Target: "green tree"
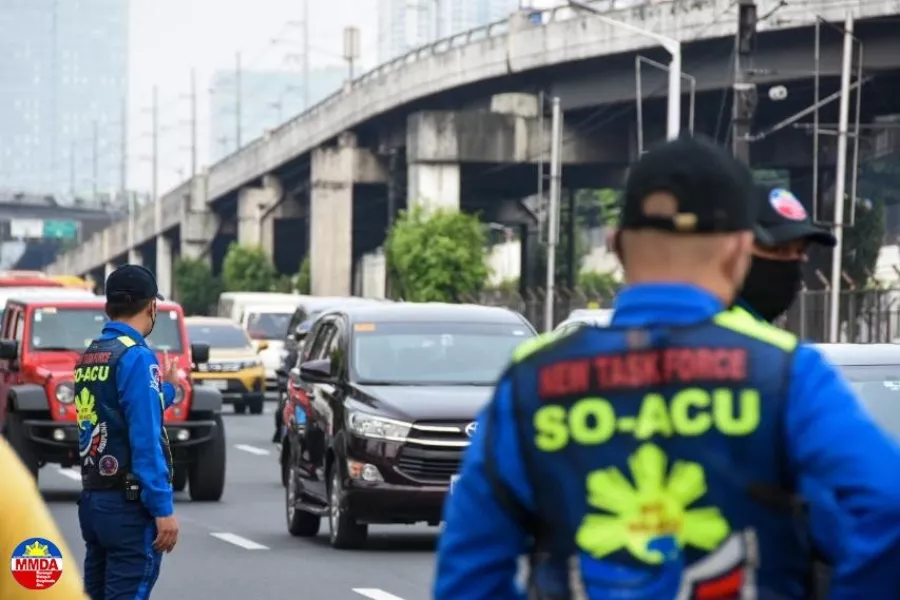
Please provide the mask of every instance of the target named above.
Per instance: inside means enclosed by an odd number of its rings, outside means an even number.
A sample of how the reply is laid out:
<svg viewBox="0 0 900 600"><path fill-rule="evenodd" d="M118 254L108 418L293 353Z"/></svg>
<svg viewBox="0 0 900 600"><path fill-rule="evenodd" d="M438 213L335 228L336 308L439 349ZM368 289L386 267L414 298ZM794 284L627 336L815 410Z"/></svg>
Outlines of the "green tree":
<svg viewBox="0 0 900 600"><path fill-rule="evenodd" d="M179 258L174 265L174 281L177 297L187 315L206 315L215 303L221 291L221 284L213 274L208 261L201 259Z"/></svg>
<svg viewBox="0 0 900 600"><path fill-rule="evenodd" d="M385 244L385 250L388 269L396 295L410 301L455 302L468 295L479 292L484 286L488 271L485 261L486 236L478 217L461 212L442 210L426 213L421 206L414 206L412 210L401 213L390 231Z"/></svg>
<svg viewBox="0 0 900 600"><path fill-rule="evenodd" d="M579 288L586 294L595 295L605 298L613 298L622 283L611 273L596 271L587 271L579 274L578 283Z"/></svg>
<svg viewBox="0 0 900 600"><path fill-rule="evenodd" d="M294 277L294 289L301 294L311 294L311 268L309 255L307 254L301 262L298 272Z"/></svg>
<svg viewBox="0 0 900 600"><path fill-rule="evenodd" d="M277 273L272 262L261 247L253 247L243 246L233 243L229 248L223 262L222 277L225 289L231 291L266 292L272 290L276 282Z"/></svg>

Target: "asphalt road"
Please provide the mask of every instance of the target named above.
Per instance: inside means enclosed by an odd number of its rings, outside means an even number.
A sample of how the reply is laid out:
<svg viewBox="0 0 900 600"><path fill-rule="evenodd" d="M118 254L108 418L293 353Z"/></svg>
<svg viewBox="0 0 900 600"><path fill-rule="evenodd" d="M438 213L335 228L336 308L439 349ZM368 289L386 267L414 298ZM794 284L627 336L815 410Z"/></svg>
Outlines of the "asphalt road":
<svg viewBox="0 0 900 600"><path fill-rule="evenodd" d="M424 526L371 526L368 548L360 551L336 551L329 546L325 518L318 539L291 538L285 527L284 495L274 448L270 443L273 424L272 403L267 403L265 415L234 415L226 408L225 426L228 443L227 487L221 503L193 504L185 493L176 494L176 511L181 527L179 542L173 553L166 555L153 597L169 600L193 600L209 598L242 600L264 598L300 598L314 600L427 600L430 596L437 529ZM76 503L80 476L74 471L48 466L40 471L40 487L80 567L84 549L78 526Z"/></svg>

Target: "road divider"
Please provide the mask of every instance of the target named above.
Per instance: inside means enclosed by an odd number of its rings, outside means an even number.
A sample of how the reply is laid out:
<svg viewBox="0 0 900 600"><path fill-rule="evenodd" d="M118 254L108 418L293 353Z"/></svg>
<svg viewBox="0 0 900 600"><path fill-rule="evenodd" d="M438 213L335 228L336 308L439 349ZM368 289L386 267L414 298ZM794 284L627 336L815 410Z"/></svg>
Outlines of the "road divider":
<svg viewBox="0 0 900 600"><path fill-rule="evenodd" d="M354 588L352 591L371 600L403 600L403 599L380 589L372 588Z"/></svg>
<svg viewBox="0 0 900 600"><path fill-rule="evenodd" d="M239 450L252 454L262 456L270 454L270 451L265 449L249 445L243 444L236 444L234 447Z"/></svg>
<svg viewBox="0 0 900 600"><path fill-rule="evenodd" d="M227 543L249 550L269 550L267 546L260 544L232 533L223 532L225 533L210 533L211 536Z"/></svg>

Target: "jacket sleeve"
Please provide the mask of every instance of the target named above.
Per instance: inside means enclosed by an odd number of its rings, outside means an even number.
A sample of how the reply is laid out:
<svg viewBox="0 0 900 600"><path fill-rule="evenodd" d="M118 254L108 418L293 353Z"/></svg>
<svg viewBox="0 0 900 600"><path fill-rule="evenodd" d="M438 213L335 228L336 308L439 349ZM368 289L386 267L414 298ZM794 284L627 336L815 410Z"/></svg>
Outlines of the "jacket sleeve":
<svg viewBox="0 0 900 600"><path fill-rule="evenodd" d="M533 506L532 496L526 485L513 418L510 380L503 378L497 386L493 400L478 419L478 428L465 454L459 479L445 506L445 527L439 540L434 595L434 600L517 600L525 598L515 582L519 557L527 550L528 534L498 499L486 472L486 456L492 452L497 472L502 475L510 491L519 497L524 507ZM489 439L485 436L489 426L495 429ZM489 411L494 411L491 419L486 418ZM488 447L487 439L494 442Z"/></svg>
<svg viewBox="0 0 900 600"><path fill-rule="evenodd" d="M39 591L28 590L15 581L9 568L0 569L0 597L4 600L32 600L39 598L46 600L88 600L72 553L55 523L31 475L21 463L13 450L4 439L0 437L0 479L3 483L0 492L0 553L5 557L11 557L16 546L27 539L37 537L52 541L63 555L64 567L61 579L50 588Z"/></svg>
<svg viewBox="0 0 900 600"><path fill-rule="evenodd" d="M842 535L814 535L826 555L835 559L835 569L829 597L833 599L856 598L897 597L900 591L900 449L897 443L876 425L839 372L812 347L803 345L795 351L789 399L785 415L788 455L799 477L801 491L816 490L807 498L812 513L834 514Z"/></svg>
<svg viewBox="0 0 900 600"><path fill-rule="evenodd" d="M162 382L162 389L164 405L164 408L167 409L173 405L175 399L176 393L174 385L168 382Z"/></svg>
<svg viewBox="0 0 900 600"><path fill-rule="evenodd" d="M117 384L121 403L129 429L132 470L142 486L141 500L153 517L170 516L173 512L173 491L168 479L168 469L160 441L162 423L161 394L158 382L154 378L150 368L158 363L150 350L143 347L137 347L123 354L117 367Z"/></svg>

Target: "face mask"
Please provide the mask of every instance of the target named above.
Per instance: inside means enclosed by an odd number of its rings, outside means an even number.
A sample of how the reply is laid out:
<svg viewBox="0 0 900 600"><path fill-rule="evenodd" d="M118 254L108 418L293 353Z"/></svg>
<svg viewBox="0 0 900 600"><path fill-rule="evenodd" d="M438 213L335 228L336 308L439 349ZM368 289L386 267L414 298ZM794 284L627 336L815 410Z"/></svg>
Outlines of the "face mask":
<svg viewBox="0 0 900 600"><path fill-rule="evenodd" d="M802 277L802 262L797 260L785 261L754 257L742 290L740 294L741 300L766 321L773 321L785 312L791 306L800 290Z"/></svg>
<svg viewBox="0 0 900 600"><path fill-rule="evenodd" d="M151 316L150 314L151 322L150 329L146 332L144 337L148 337L152 332L155 326L156 321L157 317L157 312L155 304L151 310Z"/></svg>

